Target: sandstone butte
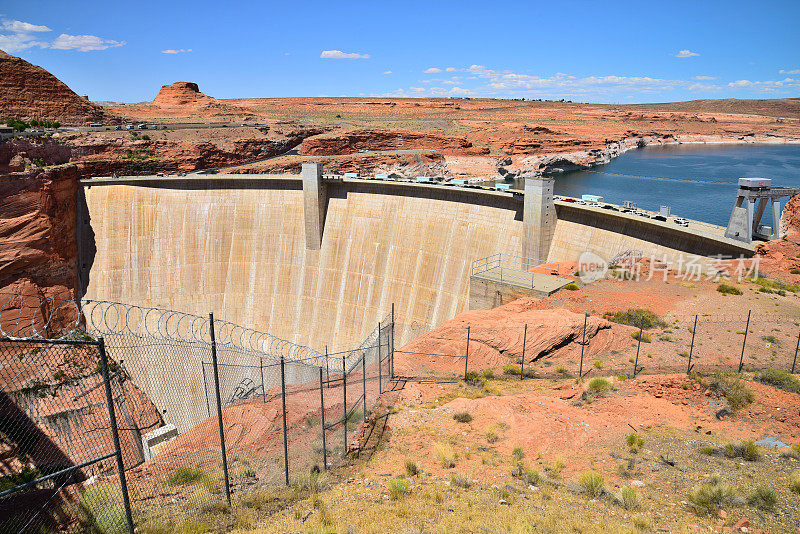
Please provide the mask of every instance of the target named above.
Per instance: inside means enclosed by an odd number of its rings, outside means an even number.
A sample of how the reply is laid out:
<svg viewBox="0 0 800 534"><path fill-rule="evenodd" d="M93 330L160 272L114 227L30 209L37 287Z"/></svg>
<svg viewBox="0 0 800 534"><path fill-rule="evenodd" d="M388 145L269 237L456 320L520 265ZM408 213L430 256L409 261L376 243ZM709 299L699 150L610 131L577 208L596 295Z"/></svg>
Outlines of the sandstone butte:
<svg viewBox="0 0 800 534"><path fill-rule="evenodd" d="M33 65L22 59L8 54L0 50L0 121L4 122L9 119L58 121L65 125L79 125L102 121L106 115L101 107L78 95L65 84L43 68Z"/></svg>

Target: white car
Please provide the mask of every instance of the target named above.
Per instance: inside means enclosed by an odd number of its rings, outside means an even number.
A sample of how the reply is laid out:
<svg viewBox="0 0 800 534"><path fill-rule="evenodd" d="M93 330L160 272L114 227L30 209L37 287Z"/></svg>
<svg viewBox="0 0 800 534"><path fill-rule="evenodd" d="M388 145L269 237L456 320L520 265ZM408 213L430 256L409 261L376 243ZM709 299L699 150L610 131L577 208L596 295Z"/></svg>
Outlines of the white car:
<svg viewBox="0 0 800 534"><path fill-rule="evenodd" d="M688 227L689 225L688 221L686 219L682 218L675 218L674 221L674 223L684 227Z"/></svg>

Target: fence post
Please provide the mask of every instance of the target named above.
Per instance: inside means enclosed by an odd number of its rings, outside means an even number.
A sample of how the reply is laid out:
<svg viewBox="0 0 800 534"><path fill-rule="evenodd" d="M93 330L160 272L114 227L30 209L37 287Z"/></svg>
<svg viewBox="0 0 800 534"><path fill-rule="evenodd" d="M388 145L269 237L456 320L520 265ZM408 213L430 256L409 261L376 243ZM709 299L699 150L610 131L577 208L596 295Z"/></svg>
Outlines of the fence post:
<svg viewBox="0 0 800 534"><path fill-rule="evenodd" d="M746 328L744 334L744 338L742 348L738 370L739 374L742 372L743 364L743 360L745 349L747 336L749 329L749 324L752 310L749 310L747 319Z"/></svg>
<svg viewBox="0 0 800 534"><path fill-rule="evenodd" d="M520 380L524 380L524 371L525 355L526 349L527 327L527 322L524 326L523 342L522 353L522 357L520 375Z"/></svg>
<svg viewBox="0 0 800 534"><path fill-rule="evenodd" d="M218 422L220 437L224 476L226 497L229 507L231 503L229 476L223 426L222 409L219 379L218 362L217 358L215 334L213 313L209 313L210 326L209 324L212 356L212 362L214 370L214 375L216 399Z"/></svg>
<svg viewBox="0 0 800 534"><path fill-rule="evenodd" d="M690 348L689 357L687 368L687 375L691 372L692 367L692 363L693 347L696 333L697 325L698 315L695 315L694 328L693 326L691 344Z"/></svg>
<svg viewBox="0 0 800 534"><path fill-rule="evenodd" d="M346 355L342 355L343 369L343 375L342 379L343 387L343 425L344 447L344 451L343 456L346 457L347 455L347 420L348 416L347 409L347 393L346 388L347 376L346 359Z"/></svg>
<svg viewBox="0 0 800 534"><path fill-rule="evenodd" d="M204 385L207 410L207 416L210 417L210 407L208 399L207 383L204 363L201 360L201 366L203 374Z"/></svg>
<svg viewBox="0 0 800 534"><path fill-rule="evenodd" d="M467 331L467 335L466 346L465 357L464 378L465 382L467 380L468 360L469 353L470 331L470 327L468 324Z"/></svg>
<svg viewBox="0 0 800 534"><path fill-rule="evenodd" d="M321 421L322 435L323 457L323 469L327 471L327 461L326 438L325 410L324 402L323 383L323 371L321 367L319 369L320 402L321 406Z"/></svg>
<svg viewBox="0 0 800 534"><path fill-rule="evenodd" d="M366 424L366 413L367 409L366 394L366 367L365 363L366 357L366 350L362 355L362 403L362 422Z"/></svg>
<svg viewBox="0 0 800 534"><path fill-rule="evenodd" d="M797 360L798 350L800 350L800 332L798 335L798 340L796 348L793 362L791 370L791 373L794 374L795 372L795 368Z"/></svg>
<svg viewBox="0 0 800 534"><path fill-rule="evenodd" d="M638 362L643 331L644 318L643 318L640 325L640 329L638 339L636 356L634 364L633 374L633 378L635 378L638 372Z"/></svg>
<svg viewBox="0 0 800 534"><path fill-rule="evenodd" d="M390 381L393 380L394 374L393 375L394 352L394 346L395 324L395 310L394 303L392 303L391 308L391 320L390 343L390 348L389 371L389 377Z"/></svg>
<svg viewBox="0 0 800 534"><path fill-rule="evenodd" d="M380 334L381 324L382 323L378 322L378 369L379 391L379 395L382 394L382 366L381 359L382 361L381 352L381 343Z"/></svg>
<svg viewBox="0 0 800 534"><path fill-rule="evenodd" d="M280 364L281 372L282 411L283 432L284 452L284 460L285 482L288 487L289 484L289 475L288 452L288 434L286 414L286 401L285 378L285 361L283 356L281 356Z"/></svg>
<svg viewBox="0 0 800 534"><path fill-rule="evenodd" d="M116 416L113 401L109 375L107 356L105 349L104 338L100 336L99 341L99 348L101 359L101 365L108 407L111 431L115 448L120 484L129 532L130 534L134 534L134 528L127 484L125 474L124 465L118 431Z"/></svg>
<svg viewBox="0 0 800 534"><path fill-rule="evenodd" d="M586 332L588 316L588 313L585 313L583 331L581 345L581 352L579 368L579 378L583 377L582 369L584 357L584 352L586 341Z"/></svg>
<svg viewBox="0 0 800 534"><path fill-rule="evenodd" d="M266 402L266 397L265 393L266 389L264 380L263 369L263 357L261 357L260 360L260 374L262 382L262 399L265 404Z"/></svg>
<svg viewBox="0 0 800 534"><path fill-rule="evenodd" d="M330 375L329 364L328 347L329 346L325 345L325 357L326 371L326 375L328 386L329 388L330 386Z"/></svg>

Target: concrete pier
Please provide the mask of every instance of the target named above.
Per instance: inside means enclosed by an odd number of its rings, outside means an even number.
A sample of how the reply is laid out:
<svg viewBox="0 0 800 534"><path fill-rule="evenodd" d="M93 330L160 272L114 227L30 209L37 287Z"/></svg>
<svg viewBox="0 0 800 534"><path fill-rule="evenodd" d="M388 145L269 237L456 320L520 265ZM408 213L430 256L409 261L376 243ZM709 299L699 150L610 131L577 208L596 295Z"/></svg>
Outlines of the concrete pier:
<svg viewBox="0 0 800 534"><path fill-rule="evenodd" d="M304 221L306 248L312 250L320 250L323 236L327 199L327 190L323 180L322 165L318 163L303 163L301 173L303 188L304 214Z"/></svg>
<svg viewBox="0 0 800 534"><path fill-rule="evenodd" d="M553 178L526 178L523 213L523 239L522 256L546 261L548 257L556 226L556 212L553 195L554 183Z"/></svg>

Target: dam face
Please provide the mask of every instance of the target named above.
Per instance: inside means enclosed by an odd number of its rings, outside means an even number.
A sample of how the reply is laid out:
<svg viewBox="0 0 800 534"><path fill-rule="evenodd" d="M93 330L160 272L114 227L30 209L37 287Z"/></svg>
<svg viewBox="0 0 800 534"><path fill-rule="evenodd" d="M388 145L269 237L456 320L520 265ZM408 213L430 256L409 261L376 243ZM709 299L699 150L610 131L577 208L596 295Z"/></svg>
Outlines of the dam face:
<svg viewBox="0 0 800 534"><path fill-rule="evenodd" d="M219 318L281 337L295 343L332 351L356 347L396 305L398 347L405 337L403 327L421 332L442 323L468 307L469 279L472 261L499 252L520 255L522 230L521 214L502 199L476 204L419 196L401 196L375 190L355 191L330 187L322 243L318 250L307 249L304 230L303 193L298 182L285 181L262 189L237 186L210 189L176 186L99 185L85 188L86 206L96 248L88 275L87 299L116 301L145 306L160 306L205 316L211 310Z"/></svg>
<svg viewBox="0 0 800 534"><path fill-rule="evenodd" d="M317 349L334 351L357 347L395 305L397 346L469 309L469 289L472 261L497 253L524 256L526 235L537 237L536 227L524 221L522 198L505 193L433 185L359 180L325 180L322 210L319 247L307 241L305 219L309 211L300 176L215 176L97 179L84 181L85 202L82 235L93 235L93 243L82 243L86 298L173 309L202 316L213 310L216 317ZM631 216L557 201L552 209L556 214L543 246L549 261L573 261L587 249L607 257L632 249L670 260L685 252L703 255L753 253L740 243Z"/></svg>

